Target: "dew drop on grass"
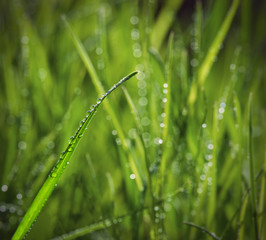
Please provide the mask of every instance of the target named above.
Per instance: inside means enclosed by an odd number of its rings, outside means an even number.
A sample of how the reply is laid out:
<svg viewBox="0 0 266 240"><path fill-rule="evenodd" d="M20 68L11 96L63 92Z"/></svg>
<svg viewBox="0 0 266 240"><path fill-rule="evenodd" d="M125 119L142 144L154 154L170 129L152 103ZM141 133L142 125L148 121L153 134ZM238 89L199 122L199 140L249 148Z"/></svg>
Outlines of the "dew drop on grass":
<svg viewBox="0 0 266 240"><path fill-rule="evenodd" d="M205 124L204 122L202 125L202 128L206 128L207 126L206 122Z"/></svg>
<svg viewBox="0 0 266 240"><path fill-rule="evenodd" d="M1 190L3 191L1 192L6 192L8 190L8 186L6 185L2 185Z"/></svg>
<svg viewBox="0 0 266 240"><path fill-rule="evenodd" d="M18 200L22 199L22 194L20 193L19 192L16 196L16 197Z"/></svg>
<svg viewBox="0 0 266 240"><path fill-rule="evenodd" d="M208 148L209 150L213 150L214 147L213 144L208 144Z"/></svg>
<svg viewBox="0 0 266 240"><path fill-rule="evenodd" d="M74 151L73 150L72 146L71 148L70 146L67 151L70 152Z"/></svg>
<svg viewBox="0 0 266 240"><path fill-rule="evenodd" d="M157 137L157 138L154 139L154 143L157 145L164 143L163 142L163 140L162 139Z"/></svg>
<svg viewBox="0 0 266 240"><path fill-rule="evenodd" d="M4 213L4 211L5 213L7 209L5 205L1 205L0 208L0 212Z"/></svg>
<svg viewBox="0 0 266 240"><path fill-rule="evenodd" d="M134 25L138 24L139 20L140 19L136 16L132 16L130 19L130 23Z"/></svg>
<svg viewBox="0 0 266 240"><path fill-rule="evenodd" d="M20 141L18 144L18 148L21 150L25 150L27 147L27 145L25 141Z"/></svg>
<svg viewBox="0 0 266 240"><path fill-rule="evenodd" d="M135 174L132 173L130 176L130 179L135 179L136 178Z"/></svg>
<svg viewBox="0 0 266 240"><path fill-rule="evenodd" d="M112 130L112 135L116 136L117 134L117 130Z"/></svg>
<svg viewBox="0 0 266 240"><path fill-rule="evenodd" d="M148 103L148 99L145 97L141 97L138 102L139 102L139 105L144 106L146 106Z"/></svg>
<svg viewBox="0 0 266 240"><path fill-rule="evenodd" d="M50 176L53 178L56 178L57 176L58 175L54 172L52 172Z"/></svg>
<svg viewBox="0 0 266 240"><path fill-rule="evenodd" d="M160 123L160 127L163 128L165 127L165 124L164 123Z"/></svg>

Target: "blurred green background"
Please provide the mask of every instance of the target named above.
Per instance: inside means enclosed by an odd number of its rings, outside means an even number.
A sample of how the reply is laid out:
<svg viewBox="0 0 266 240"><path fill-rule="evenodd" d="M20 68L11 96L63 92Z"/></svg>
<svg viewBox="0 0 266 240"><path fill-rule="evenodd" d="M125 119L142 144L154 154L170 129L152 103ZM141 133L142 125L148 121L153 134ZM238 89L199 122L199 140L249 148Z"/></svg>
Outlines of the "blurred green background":
<svg viewBox="0 0 266 240"><path fill-rule="evenodd" d="M263 239L266 235L265 228L265 193L266 139L265 76L266 39L265 22L266 2L257 0L231 1L227 0L211 1L173 0L131 1L127 0L41 1L1 0L0 5L0 131L0 239L10 239L26 211L61 153L68 146L68 140L75 132L90 106L100 97L82 60L61 17L64 15L86 50L106 91L121 78L134 70L141 72L124 85L130 95L139 118L139 130L124 92L119 88L108 98L130 149L124 149L120 133L115 127L114 121L104 107L100 107L58 184L29 233L26 239L50 239L65 234L64 238L71 237L70 232L107 219L99 229L88 234L82 231L78 239L211 239L209 235L183 222L191 222L227 239ZM255 175L255 194L258 228L256 237L250 188L250 153ZM222 33L226 34L209 62L210 72L200 81L204 62L215 39ZM234 3L237 9L226 31L220 29ZM252 125L249 121L248 101L250 92L253 93L251 105ZM131 160L135 163L143 189L138 183ZM252 140L253 153L248 146ZM252 136L248 135L252 126Z"/></svg>

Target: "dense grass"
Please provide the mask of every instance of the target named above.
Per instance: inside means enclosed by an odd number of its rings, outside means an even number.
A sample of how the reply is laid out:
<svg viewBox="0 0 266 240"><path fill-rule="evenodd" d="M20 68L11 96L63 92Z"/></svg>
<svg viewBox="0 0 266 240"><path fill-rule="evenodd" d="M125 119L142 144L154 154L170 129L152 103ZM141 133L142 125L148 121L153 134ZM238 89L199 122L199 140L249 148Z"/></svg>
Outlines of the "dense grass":
<svg viewBox="0 0 266 240"><path fill-rule="evenodd" d="M5 0L0 3L1 52L0 63L1 84L0 105L1 109L0 156L0 239L10 239L58 160L62 151L67 148L69 139L75 132L89 107L111 86L128 73L138 70L139 74L113 95L98 110L53 192L28 234L26 239L126 239L262 239L266 237L265 222L266 161L265 106L265 48L266 34L264 28L266 5L263 1L238 0L214 1L151 1L9 1Z"/></svg>

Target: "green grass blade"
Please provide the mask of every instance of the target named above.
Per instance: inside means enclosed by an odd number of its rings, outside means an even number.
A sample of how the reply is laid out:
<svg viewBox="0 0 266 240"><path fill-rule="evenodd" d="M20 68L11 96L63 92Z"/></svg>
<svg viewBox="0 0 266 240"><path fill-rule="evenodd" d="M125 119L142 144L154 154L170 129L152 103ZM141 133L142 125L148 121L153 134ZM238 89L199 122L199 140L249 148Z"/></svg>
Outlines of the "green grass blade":
<svg viewBox="0 0 266 240"><path fill-rule="evenodd" d="M248 201L249 191L244 195L241 206L240 211L238 226L239 227L238 230L238 238L236 239L240 240L243 240L245 235L244 230L244 222L247 206Z"/></svg>
<svg viewBox="0 0 266 240"><path fill-rule="evenodd" d="M258 225L257 212L256 205L257 207L256 200L256 193L255 180L254 169L253 156L252 137L252 130L253 132L252 125L252 95L253 97L252 93L250 93L248 103L248 127L249 131L248 144L248 153L249 165L250 179L251 199L251 204L254 220L255 235L256 239L259 239L258 232Z"/></svg>
<svg viewBox="0 0 266 240"><path fill-rule="evenodd" d="M199 69L198 78L192 85L190 92L188 101L189 105L193 105L197 97L197 91L198 85L201 86L203 85L205 81L214 62L214 60L218 54L220 47L226 36L231 25L233 18L234 17L239 4L239 0L234 0L228 13L224 21L208 51L206 56L201 65Z"/></svg>
<svg viewBox="0 0 266 240"><path fill-rule="evenodd" d="M73 31L70 25L67 21L65 16L62 17L62 18L71 34L73 42L75 45L80 56L88 71L91 76L92 81L98 93L98 94L102 95L105 91L103 86L92 63L92 62L81 42ZM122 146L126 153L130 152L129 146L126 140L126 138L116 115L113 109L107 100L106 102L105 100L104 106L111 118L114 126L117 131L119 137L121 141ZM143 191L144 187L143 181L140 177L141 174L139 172L135 162L131 155L130 157L129 155L129 162L132 172L135 174L136 178L136 182L140 191Z"/></svg>
<svg viewBox="0 0 266 240"><path fill-rule="evenodd" d="M17 229L12 239L22 239L28 231L32 224L39 214L41 210L51 194L64 171L69 162L72 155L83 135L88 125L92 119L96 112L98 108L106 97L114 90L119 86L132 77L137 74L137 72L133 72L121 80L99 99L95 105L91 106L91 108L88 112L88 115L82 120L80 125L74 136L70 140L69 144L64 152L60 156L59 160L54 167L43 185L34 200Z"/></svg>

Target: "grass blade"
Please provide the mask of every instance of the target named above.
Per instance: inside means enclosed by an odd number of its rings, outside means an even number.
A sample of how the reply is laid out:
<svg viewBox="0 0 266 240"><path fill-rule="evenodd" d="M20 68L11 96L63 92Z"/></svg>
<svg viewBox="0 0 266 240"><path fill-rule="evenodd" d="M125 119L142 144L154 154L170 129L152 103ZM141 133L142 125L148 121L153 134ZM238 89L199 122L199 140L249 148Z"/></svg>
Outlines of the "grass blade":
<svg viewBox="0 0 266 240"><path fill-rule="evenodd" d="M88 111L88 115L82 120L81 124L73 137L71 137L69 144L64 152L60 156L59 160L54 167L43 185L34 200L12 238L13 240L18 239L22 239L28 231L35 220L54 189L69 162L72 155L83 135L88 125L92 119L96 112L98 108L106 97L114 90L119 86L132 77L137 74L137 72L133 72L121 80L115 85L97 101L96 105L92 105L90 110Z"/></svg>
<svg viewBox="0 0 266 240"><path fill-rule="evenodd" d="M86 51L82 44L76 35L73 31L65 16L61 16L71 34L73 42L75 45L80 56L88 71L91 76L92 81L98 93L98 94L102 95L105 91L103 86L99 78L90 58L86 52ZM104 106L111 118L114 126L117 131L119 138L121 139L121 143L124 150L127 154L130 151L129 146L126 140L126 138L116 115L113 109L107 100L106 102L105 100ZM142 175L139 172L135 162L131 155L130 157L129 155L129 163L132 171L135 175L136 177L136 182L139 190L143 192L144 186L143 181L140 176Z"/></svg>
<svg viewBox="0 0 266 240"><path fill-rule="evenodd" d="M249 163L250 179L251 199L251 204L254 220L255 239L259 239L258 232L258 223L257 216L256 201L256 197L255 178L254 173L253 156L252 137L252 106L251 108L252 100L252 93L250 93L248 103L248 127L249 131L248 144L248 155Z"/></svg>
<svg viewBox="0 0 266 240"><path fill-rule="evenodd" d="M207 54L200 67L197 81L194 81L191 87L191 88L188 101L189 105L193 105L197 97L197 91L198 85L201 86L203 85L207 77L215 59L220 49L220 47L225 38L237 9L239 4L239 0L234 0L228 13L224 21L208 51Z"/></svg>

